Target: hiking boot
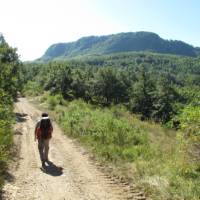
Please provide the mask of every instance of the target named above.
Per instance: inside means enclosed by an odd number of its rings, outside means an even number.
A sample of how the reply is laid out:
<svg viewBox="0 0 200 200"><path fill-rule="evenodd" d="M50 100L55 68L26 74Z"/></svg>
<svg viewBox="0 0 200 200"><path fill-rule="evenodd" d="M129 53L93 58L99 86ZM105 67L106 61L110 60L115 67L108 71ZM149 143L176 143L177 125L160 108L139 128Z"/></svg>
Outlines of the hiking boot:
<svg viewBox="0 0 200 200"><path fill-rule="evenodd" d="M47 159L47 160L44 161L49 165L52 165L54 163L52 162L51 161Z"/></svg>
<svg viewBox="0 0 200 200"><path fill-rule="evenodd" d="M45 162L46 161L42 161L42 167L45 168L46 167Z"/></svg>

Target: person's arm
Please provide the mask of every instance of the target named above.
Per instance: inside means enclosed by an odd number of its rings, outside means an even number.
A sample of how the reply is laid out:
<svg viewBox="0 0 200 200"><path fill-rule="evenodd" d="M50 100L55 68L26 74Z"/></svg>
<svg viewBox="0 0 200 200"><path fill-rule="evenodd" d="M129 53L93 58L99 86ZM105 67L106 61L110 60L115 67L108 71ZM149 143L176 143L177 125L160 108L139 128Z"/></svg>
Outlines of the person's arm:
<svg viewBox="0 0 200 200"><path fill-rule="evenodd" d="M53 128L52 121L50 123L50 128L51 134L53 132Z"/></svg>
<svg viewBox="0 0 200 200"><path fill-rule="evenodd" d="M49 138L52 138L52 134L53 130L52 122L51 121L49 132Z"/></svg>

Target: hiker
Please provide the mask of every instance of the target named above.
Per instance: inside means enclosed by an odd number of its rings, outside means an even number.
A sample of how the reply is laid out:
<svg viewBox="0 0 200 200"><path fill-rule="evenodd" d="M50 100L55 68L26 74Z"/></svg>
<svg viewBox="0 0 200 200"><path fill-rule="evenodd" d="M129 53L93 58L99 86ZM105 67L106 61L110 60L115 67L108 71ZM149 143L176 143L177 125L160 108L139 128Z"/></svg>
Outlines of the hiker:
<svg viewBox="0 0 200 200"><path fill-rule="evenodd" d="M38 148L40 156L41 161L42 163L42 167L45 167L45 162L50 163L50 161L48 159L49 146L49 142L52 136L53 129L51 121L47 113L42 113L42 118L37 123L35 129L35 141L38 140Z"/></svg>

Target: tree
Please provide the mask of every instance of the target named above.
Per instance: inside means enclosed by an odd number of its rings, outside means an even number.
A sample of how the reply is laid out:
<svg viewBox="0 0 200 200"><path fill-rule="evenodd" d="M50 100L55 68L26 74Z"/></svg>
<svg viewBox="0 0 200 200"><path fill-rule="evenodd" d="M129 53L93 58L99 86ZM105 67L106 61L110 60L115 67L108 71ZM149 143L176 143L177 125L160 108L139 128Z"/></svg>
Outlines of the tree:
<svg viewBox="0 0 200 200"><path fill-rule="evenodd" d="M96 78L95 93L96 95L99 99L99 101L106 105L111 105L109 104L114 103L116 104L122 102L126 95L126 89L124 84L122 80L120 80L117 74L117 71L110 67L106 68L103 68L98 71Z"/></svg>
<svg viewBox="0 0 200 200"><path fill-rule="evenodd" d="M157 121L164 123L170 120L170 119L175 112L173 104L179 99L179 96L174 89L167 78L163 77L161 77L157 84L156 97L155 101L154 102L154 110L152 114L152 118L153 118Z"/></svg>
<svg viewBox="0 0 200 200"><path fill-rule="evenodd" d="M86 78L84 72L79 69L75 71L73 75L73 81L71 85L73 93L73 96L76 98L85 98L86 90Z"/></svg>
<svg viewBox="0 0 200 200"><path fill-rule="evenodd" d="M4 90L4 92L8 93L10 95L14 98L15 98L18 90L19 90L20 68L21 64L18 58L18 56L15 49L9 46L6 42L3 36L1 34L0 39L0 88Z"/></svg>
<svg viewBox="0 0 200 200"><path fill-rule="evenodd" d="M11 48L6 42L3 36L1 34L0 36L0 190L2 185L4 176L5 174L6 166L8 158L8 151L11 146L12 142L12 135L13 135L11 130L12 128L12 108L13 100L16 96L17 92L18 89L19 91L19 71L20 63L18 59L18 56L16 52L16 49Z"/></svg>
<svg viewBox="0 0 200 200"><path fill-rule="evenodd" d="M141 114L143 118L150 118L153 110L153 104L155 97L155 82L151 79L150 74L146 72L145 66L142 65L139 70L138 75L138 80L133 86L131 90L130 99L130 108L132 111L133 112Z"/></svg>

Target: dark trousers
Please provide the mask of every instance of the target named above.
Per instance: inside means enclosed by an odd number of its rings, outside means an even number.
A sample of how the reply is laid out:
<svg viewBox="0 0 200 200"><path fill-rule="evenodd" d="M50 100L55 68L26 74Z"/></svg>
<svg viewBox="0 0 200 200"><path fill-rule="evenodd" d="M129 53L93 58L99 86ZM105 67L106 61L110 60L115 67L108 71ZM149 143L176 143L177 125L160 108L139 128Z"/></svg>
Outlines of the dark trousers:
<svg viewBox="0 0 200 200"><path fill-rule="evenodd" d="M40 158L42 162L48 160L49 146L49 140L51 139L38 139L38 148L40 156Z"/></svg>

